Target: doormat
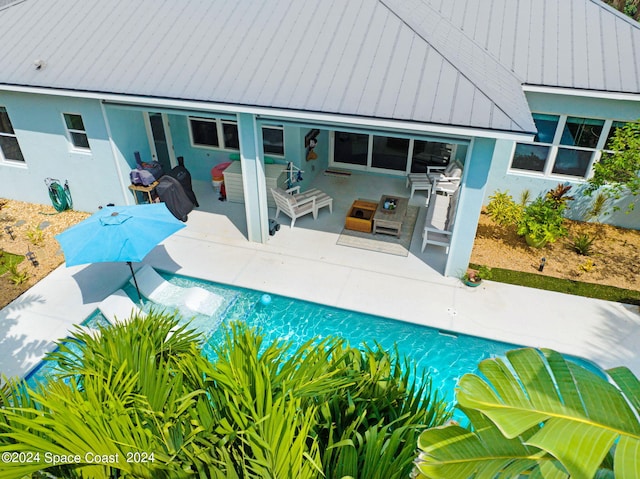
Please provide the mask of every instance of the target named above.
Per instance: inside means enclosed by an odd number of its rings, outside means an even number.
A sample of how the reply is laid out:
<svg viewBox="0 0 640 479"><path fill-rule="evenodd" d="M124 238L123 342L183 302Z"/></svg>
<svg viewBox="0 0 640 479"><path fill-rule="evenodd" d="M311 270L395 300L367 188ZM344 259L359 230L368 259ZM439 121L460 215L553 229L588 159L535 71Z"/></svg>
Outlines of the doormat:
<svg viewBox="0 0 640 479"><path fill-rule="evenodd" d="M343 170L331 169L326 169L324 172L325 175L332 176L351 176L351 172Z"/></svg>
<svg viewBox="0 0 640 479"><path fill-rule="evenodd" d="M409 250L412 238L420 208L417 206L408 206L405 218L402 225L400 237L398 238L392 235L367 233L344 229L339 236L336 244L339 245L405 257L409 255Z"/></svg>

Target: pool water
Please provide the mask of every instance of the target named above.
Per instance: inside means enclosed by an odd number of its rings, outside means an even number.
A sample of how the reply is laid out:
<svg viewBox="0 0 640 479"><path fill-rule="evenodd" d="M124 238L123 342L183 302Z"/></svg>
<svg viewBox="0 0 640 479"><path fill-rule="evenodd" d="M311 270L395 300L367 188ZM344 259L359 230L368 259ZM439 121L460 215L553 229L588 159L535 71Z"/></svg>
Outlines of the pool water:
<svg viewBox="0 0 640 479"><path fill-rule="evenodd" d="M281 296L269 295L269 301L263 300L264 293L252 290L226 286L182 276L162 274L171 283L184 287L199 286L222 296L225 300L214 316L193 315L183 310L183 321L190 321L190 326L202 332L205 338L204 351L208 358L213 358L213 348L224 340L221 324L239 320L259 329L267 344L277 339L292 340L296 346L314 338L322 338L333 335L346 339L353 347L365 342L374 348L375 341L387 350L392 350L395 344L400 353L413 359L419 371L429 371L433 384L448 402L453 402L456 383L463 374L476 372L479 361L490 357L502 356L509 350L521 346L464 335L445 332L427 327L371 315L353 312ZM41 367L27 377L30 384L45 378L56 365L46 360ZM96 313L82 324L89 326L107 323L101 314ZM128 284L123 288L131 298L137 301L137 292ZM148 310L153 303L146 303L144 309Z"/></svg>
<svg viewBox="0 0 640 479"><path fill-rule="evenodd" d="M262 300L263 292L226 286L181 276L162 274L169 281L182 287L199 286L222 296L225 300L214 317L194 316L190 325L203 332L207 339L204 346L204 352L209 358L213 357L213 347L223 341L224 337L220 324L238 320L245 322L248 326L258 328L268 344L277 339L292 340L295 346L314 338L323 338L333 335L346 339L353 347L365 342L373 348L375 341L385 349L392 350L395 344L401 354L406 355L416 362L418 370L425 370L430 373L434 387L438 388L448 401L453 401L455 385L463 374L477 371L477 366L480 361L489 357L504 355L509 350L519 346L465 335L458 335L427 327L371 315L349 311L286 297L270 295L268 304ZM124 290L133 298L137 297L134 288L128 285Z"/></svg>

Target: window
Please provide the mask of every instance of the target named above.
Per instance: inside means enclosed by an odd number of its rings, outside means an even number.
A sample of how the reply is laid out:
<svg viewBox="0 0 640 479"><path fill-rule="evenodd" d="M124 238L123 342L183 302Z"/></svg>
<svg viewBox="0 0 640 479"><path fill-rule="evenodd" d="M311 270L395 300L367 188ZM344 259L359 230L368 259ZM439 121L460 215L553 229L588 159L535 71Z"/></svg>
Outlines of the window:
<svg viewBox="0 0 640 479"><path fill-rule="evenodd" d="M603 136L605 125L605 120L575 117L560 115L549 115L533 113L533 118L538 132L532 144L517 142L511 164L511 170L517 170L540 173L546 176L553 175L559 175L586 178L599 149L604 145Z"/></svg>
<svg viewBox="0 0 640 479"><path fill-rule="evenodd" d="M373 142L372 159L371 166L377 168L388 169L392 170L405 171L407 166L409 143L409 139L389 137L373 136Z"/></svg>
<svg viewBox="0 0 640 479"><path fill-rule="evenodd" d="M333 137L333 154L332 163L339 164L355 169L377 171L383 170L394 175L410 173L425 173L428 166L447 166L452 157L464 158L466 151L466 145L394 136L387 136L339 131L335 131Z"/></svg>
<svg viewBox="0 0 640 479"><path fill-rule="evenodd" d="M65 113L63 114L69 138L74 148L85 150L89 150L90 148L88 139L81 115Z"/></svg>
<svg viewBox="0 0 640 479"><path fill-rule="evenodd" d="M25 161L23 156L16 136L7 112L5 107L0 107L0 144L1 158L5 160L18 161L23 162Z"/></svg>
<svg viewBox="0 0 640 479"><path fill-rule="evenodd" d="M357 165L366 166L368 158L368 147L369 135L355 133L341 132L335 132L334 157L335 162Z"/></svg>
<svg viewBox="0 0 640 479"><path fill-rule="evenodd" d="M230 149L239 150L239 141L237 123L230 121L223 121L222 124L224 143L224 148Z"/></svg>
<svg viewBox="0 0 640 479"><path fill-rule="evenodd" d="M219 143L217 131L217 122L214 120L196 119L190 118L192 141L195 146L200 146L219 147Z"/></svg>
<svg viewBox="0 0 640 479"><path fill-rule="evenodd" d="M601 133L604 125L604 120L593 120L581 118L568 117L565 124L560 143L566 145L590 148L596 148Z"/></svg>
<svg viewBox="0 0 640 479"><path fill-rule="evenodd" d="M204 118L189 118L189 124L192 142L194 146L232 150L239 150L239 145L237 123L229 120L224 120Z"/></svg>
<svg viewBox="0 0 640 479"><path fill-rule="evenodd" d="M265 154L272 154L284 156L284 131L282 127L262 126L263 140L263 148Z"/></svg>
<svg viewBox="0 0 640 479"><path fill-rule="evenodd" d="M610 142L612 138L615 134L616 130L623 127L628 123L624 122L618 121L613 121L608 135L605 143L605 147L607 150L610 146Z"/></svg>
<svg viewBox="0 0 640 479"><path fill-rule="evenodd" d="M538 145L523 144L517 143L511 168L539 172L543 172L550 149L550 147Z"/></svg>
<svg viewBox="0 0 640 479"><path fill-rule="evenodd" d="M452 145L447 143L419 140L414 140L411 168L411 173L425 173L427 166L446 166L449 162L452 152Z"/></svg>

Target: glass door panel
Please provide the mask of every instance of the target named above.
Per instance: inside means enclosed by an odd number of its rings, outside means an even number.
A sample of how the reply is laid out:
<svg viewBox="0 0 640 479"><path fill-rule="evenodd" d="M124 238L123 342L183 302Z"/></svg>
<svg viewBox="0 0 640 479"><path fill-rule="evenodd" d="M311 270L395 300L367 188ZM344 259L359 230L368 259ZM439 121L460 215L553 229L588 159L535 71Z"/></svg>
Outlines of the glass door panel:
<svg viewBox="0 0 640 479"><path fill-rule="evenodd" d="M173 148L170 135L168 133L168 121L162 113L154 113L148 112L148 126L150 137L150 143L153 159L160 163L165 173L172 169L173 160Z"/></svg>
<svg viewBox="0 0 640 479"><path fill-rule="evenodd" d="M365 166L367 165L369 135L336 131L334 145L334 162Z"/></svg>
<svg viewBox="0 0 640 479"><path fill-rule="evenodd" d="M426 173L426 166L446 166L449 162L451 155L451 145L446 143L425 141L421 140L415 140L412 157L411 172L414 173Z"/></svg>
<svg viewBox="0 0 640 479"><path fill-rule="evenodd" d="M390 137L374 136L373 141L372 162L371 167L399 171L406 171L409 145L409 140L407 139Z"/></svg>

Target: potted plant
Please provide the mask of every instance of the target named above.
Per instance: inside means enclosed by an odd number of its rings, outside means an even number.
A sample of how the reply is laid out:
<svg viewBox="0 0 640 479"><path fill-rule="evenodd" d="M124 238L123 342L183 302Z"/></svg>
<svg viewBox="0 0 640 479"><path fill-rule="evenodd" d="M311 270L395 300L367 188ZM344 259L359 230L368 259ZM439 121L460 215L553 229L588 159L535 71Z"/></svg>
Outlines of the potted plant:
<svg viewBox="0 0 640 479"><path fill-rule="evenodd" d="M483 279L491 279L492 274L491 269L483 265L478 267L478 269L468 268L462 278L463 282L468 286L472 287L476 287L480 285Z"/></svg>

